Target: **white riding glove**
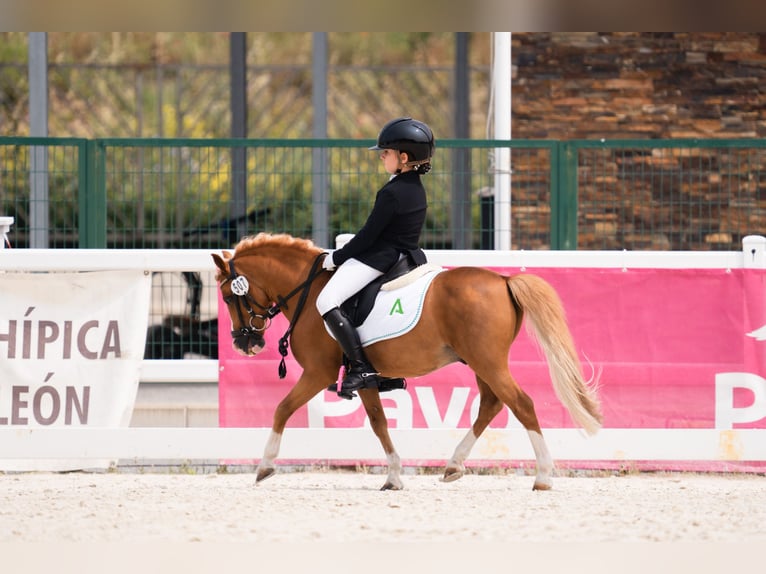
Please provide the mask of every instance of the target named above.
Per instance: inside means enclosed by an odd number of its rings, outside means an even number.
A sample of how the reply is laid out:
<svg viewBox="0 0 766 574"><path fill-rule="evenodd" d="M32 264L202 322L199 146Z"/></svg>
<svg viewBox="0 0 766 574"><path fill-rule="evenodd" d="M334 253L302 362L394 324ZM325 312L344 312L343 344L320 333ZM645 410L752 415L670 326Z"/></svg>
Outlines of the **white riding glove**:
<svg viewBox="0 0 766 574"><path fill-rule="evenodd" d="M333 271L336 267L335 263L333 261L333 255L332 253L328 253L324 259L322 265L323 268L329 271Z"/></svg>

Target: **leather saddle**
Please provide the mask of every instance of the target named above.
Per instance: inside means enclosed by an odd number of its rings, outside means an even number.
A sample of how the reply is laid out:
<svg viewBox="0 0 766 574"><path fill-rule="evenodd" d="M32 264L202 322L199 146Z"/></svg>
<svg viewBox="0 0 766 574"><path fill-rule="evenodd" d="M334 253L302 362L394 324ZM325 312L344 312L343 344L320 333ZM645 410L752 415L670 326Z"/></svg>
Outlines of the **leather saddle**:
<svg viewBox="0 0 766 574"><path fill-rule="evenodd" d="M381 276L367 285L359 292L344 302L341 306L342 309L355 327L359 327L365 320L373 308L378 293L383 285L388 282L403 276L425 263L416 262L409 254L400 259L394 266Z"/></svg>

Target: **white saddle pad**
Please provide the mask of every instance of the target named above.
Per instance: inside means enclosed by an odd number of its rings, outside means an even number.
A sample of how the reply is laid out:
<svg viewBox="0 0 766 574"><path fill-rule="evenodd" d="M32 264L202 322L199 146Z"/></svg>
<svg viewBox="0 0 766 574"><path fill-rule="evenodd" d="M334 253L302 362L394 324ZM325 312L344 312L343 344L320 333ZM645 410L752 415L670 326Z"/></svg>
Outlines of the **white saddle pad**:
<svg viewBox="0 0 766 574"><path fill-rule="evenodd" d="M415 327L421 316L425 297L432 280L444 269L440 268L432 268L414 281L395 289L390 288L394 281L383 285L377 296L373 309L358 330L363 347L377 342L403 335Z"/></svg>
<svg viewBox="0 0 766 574"><path fill-rule="evenodd" d="M426 272L419 271L420 277L397 288L396 285L399 279L390 282L383 285L377 296L374 307L364 322L358 329L361 342L364 346L403 335L415 327L421 316L424 300L429 287L436 275L445 269L430 265Z"/></svg>

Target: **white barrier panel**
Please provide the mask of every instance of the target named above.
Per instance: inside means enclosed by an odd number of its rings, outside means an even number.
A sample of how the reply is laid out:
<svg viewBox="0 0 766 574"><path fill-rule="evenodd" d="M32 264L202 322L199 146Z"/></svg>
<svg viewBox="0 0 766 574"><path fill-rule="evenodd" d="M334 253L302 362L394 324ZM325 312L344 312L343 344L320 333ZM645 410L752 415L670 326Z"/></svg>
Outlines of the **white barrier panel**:
<svg viewBox="0 0 766 574"><path fill-rule="evenodd" d="M0 457L45 459L76 458L101 459L211 459L254 460L261 456L270 430L261 428L7 428L0 428ZM606 429L590 438L573 429L552 429L543 431L555 460L608 461L670 460L675 461L766 461L766 431L762 429ZM426 251L431 263L447 266L459 265L514 267L533 272L535 268L558 267L578 268L735 269L766 266L766 258L751 249L747 252L508 251ZM151 271L190 271L211 270L211 250L67 250L5 249L0 254L0 271L45 271L125 269L141 269ZM384 460L380 445L370 429L312 429L288 428L284 435L280 456L284 460ZM404 460L447 460L467 429L392 429L391 434ZM471 460L535 460L526 432L519 429L488 429L475 446ZM217 382L217 361L144 361L141 380Z"/></svg>
<svg viewBox="0 0 766 574"><path fill-rule="evenodd" d="M179 460L212 459L252 460L261 458L270 430L261 428L68 428L0 428L0 458L167 459ZM550 429L543 432L555 460L604 461L743 461L766 460L766 431L759 429L726 430L710 429L603 429L592 438L575 429ZM288 428L283 435L279 458L285 460L361 460L386 462L380 444L371 429L322 429ZM467 429L391 429L391 436L403 460L448 460L456 446L465 435ZM523 429L488 429L475 445L469 460L505 461L512 460L534 460L529 438Z"/></svg>

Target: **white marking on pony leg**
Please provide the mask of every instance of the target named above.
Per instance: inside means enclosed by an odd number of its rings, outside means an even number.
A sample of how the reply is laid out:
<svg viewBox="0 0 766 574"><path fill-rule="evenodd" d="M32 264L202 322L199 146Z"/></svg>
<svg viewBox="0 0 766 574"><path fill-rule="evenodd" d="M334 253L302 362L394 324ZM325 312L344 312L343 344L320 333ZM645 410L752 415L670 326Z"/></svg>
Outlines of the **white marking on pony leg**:
<svg viewBox="0 0 766 574"><path fill-rule="evenodd" d="M454 465L462 466L464 462L469 456L471 451L478 439L471 428L458 445L455 450L449 464Z"/></svg>
<svg viewBox="0 0 766 574"><path fill-rule="evenodd" d="M401 478L401 474L402 466L400 457L396 451L386 454L389 468L389 471L386 482L381 490L403 490L403 484Z"/></svg>
<svg viewBox="0 0 766 574"><path fill-rule="evenodd" d="M464 474L465 470L464 463L478 439L471 428L458 445L455 450L450 460L447 464L443 478L441 480L444 482L450 482L461 478Z"/></svg>
<svg viewBox="0 0 766 574"><path fill-rule="evenodd" d="M280 447L282 435L273 431L272 431L269 436L264 450L263 461L268 461L269 464L272 464L274 460L278 455Z"/></svg>
<svg viewBox="0 0 766 574"><path fill-rule="evenodd" d="M541 433L529 430L528 433L536 458L536 476L533 490L548 490L552 488L552 481L553 461L545 441Z"/></svg>
<svg viewBox="0 0 766 574"><path fill-rule="evenodd" d="M256 482L259 482L273 475L275 471L274 461L278 455L282 437L281 433L277 433L273 431L270 434L265 447L263 456L260 463L257 468L256 475Z"/></svg>

